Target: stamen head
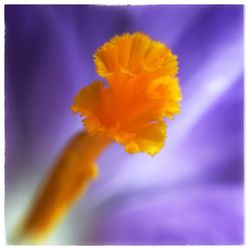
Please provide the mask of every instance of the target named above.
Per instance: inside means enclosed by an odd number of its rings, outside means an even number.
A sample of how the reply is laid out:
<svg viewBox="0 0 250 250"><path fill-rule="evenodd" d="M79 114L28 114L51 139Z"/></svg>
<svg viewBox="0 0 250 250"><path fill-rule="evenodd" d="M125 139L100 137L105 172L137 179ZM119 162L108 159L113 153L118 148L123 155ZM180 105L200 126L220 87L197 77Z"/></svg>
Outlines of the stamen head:
<svg viewBox="0 0 250 250"><path fill-rule="evenodd" d="M156 77L168 75L169 76L175 76L178 70L177 63L177 58L163 43L156 41L150 39L150 37L144 34L139 32L132 34L125 34L121 36L116 36L99 48L96 52L94 56L94 60L96 65L97 72L100 76L105 77L118 73L122 73L127 74L132 76L144 74L149 75Z"/></svg>
<svg viewBox="0 0 250 250"><path fill-rule="evenodd" d="M151 155L156 154L164 146L164 142L166 135L166 125L163 117L171 118L180 111L179 102L181 99L181 91L176 77L177 69L177 61L175 56L161 43L153 41L147 36L140 33L136 33L131 35L127 34L113 38L110 42L98 49L95 58L98 73L106 78L107 84L107 88L102 81L94 81L88 86L84 88L76 95L72 108L73 112L78 112L85 117L83 122L89 133L108 137L124 145L127 152L131 153L140 152L145 152Z"/></svg>

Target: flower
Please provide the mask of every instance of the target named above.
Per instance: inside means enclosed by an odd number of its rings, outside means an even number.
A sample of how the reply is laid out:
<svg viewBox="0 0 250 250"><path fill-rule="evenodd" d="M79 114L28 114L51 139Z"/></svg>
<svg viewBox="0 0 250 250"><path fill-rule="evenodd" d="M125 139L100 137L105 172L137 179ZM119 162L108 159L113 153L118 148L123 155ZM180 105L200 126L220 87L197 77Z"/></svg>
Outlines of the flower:
<svg viewBox="0 0 250 250"><path fill-rule="evenodd" d="M73 112L77 112L86 117L83 122L88 132L80 132L69 142L53 167L39 194L28 215L14 237L15 241L26 241L39 242L47 236L63 217L75 201L87 188L89 184L97 175L97 167L95 161L100 154L110 143L112 139L124 145L126 150L131 153L140 152L146 152L152 155L156 154L164 144L166 125L162 117L166 116L172 119L174 114L179 113L179 106L178 102L181 98L178 80L175 76L177 69L176 57L161 43L152 41L145 35L138 33L131 35L126 34L120 37L116 37L96 51L95 59L98 73L106 77L108 85L105 89L105 82L95 81L83 89L76 95L72 108ZM131 55L124 60L127 48Z"/></svg>
<svg viewBox="0 0 250 250"><path fill-rule="evenodd" d="M97 50L94 56L97 73L101 76L105 77L106 81L94 81L88 86L84 88L76 95L72 108L73 112L79 112L81 116L85 116L83 123L90 134L98 134L110 138L119 143L124 145L126 151L130 153L145 152L151 155L155 155L164 146L164 142L166 135L166 124L163 117L171 118L180 111L179 102L181 99L181 92L176 75L178 69L176 56L163 44L152 40L146 35L138 32L133 34L125 34L121 36L116 36Z"/></svg>
<svg viewBox="0 0 250 250"><path fill-rule="evenodd" d="M8 244L13 244L10 237L13 229L29 205L35 188L60 149L74 133L83 128L77 117L72 115L69 111L73 96L82 87L96 78L91 59L93 51L115 34L140 30L164 42L177 54L180 67L178 74L181 84L184 99L181 103L181 114L168 127L167 145L151 160L144 154L138 154L131 157L123 152L123 148L114 144L100 157L100 177L91 185L84 198L75 205L68 218L53 233L45 244L68 245L123 245L155 245L163 244L186 245L243 244L244 207L241 198L243 194L243 109L244 85L242 41L244 9L241 5L206 6L194 5L110 6L11 6L5 7L6 37L6 105L5 109L6 131L5 188L6 206L5 213L6 232Z"/></svg>

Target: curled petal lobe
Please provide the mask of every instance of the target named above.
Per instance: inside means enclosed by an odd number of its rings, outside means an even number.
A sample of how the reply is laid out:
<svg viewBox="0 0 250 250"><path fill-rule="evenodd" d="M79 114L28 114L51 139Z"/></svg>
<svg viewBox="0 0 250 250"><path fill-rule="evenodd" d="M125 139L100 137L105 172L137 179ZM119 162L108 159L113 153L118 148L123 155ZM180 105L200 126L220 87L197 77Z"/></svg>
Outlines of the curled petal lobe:
<svg viewBox="0 0 250 250"><path fill-rule="evenodd" d="M94 56L94 60L96 65L96 69L98 74L103 77L107 77L114 74L118 73L122 73L127 74L133 76L144 74L149 75L154 78L162 76L175 76L178 70L177 58L163 43L156 41L151 40L150 37L144 34L138 32L131 35L129 34L125 34L121 36L116 36L97 50Z"/></svg>
<svg viewBox="0 0 250 250"><path fill-rule="evenodd" d="M127 152L131 153L140 152L145 152L151 155L155 154L163 147L166 134L166 125L164 121L164 116L169 116L170 118L179 111L178 101L180 98L177 79L167 77L151 81L144 77L125 78L127 77L117 76L110 77L106 89L103 82L96 81L81 90L75 98L72 108L73 112L78 112L84 117L83 122L89 133L94 135L96 134L110 138L119 143L124 145Z"/></svg>
<svg viewBox="0 0 250 250"><path fill-rule="evenodd" d="M72 107L72 111L74 112L78 112L83 116L90 116L94 114L100 114L101 112L100 107L101 109L101 102L100 104L101 98L101 90L102 83L99 81L94 81L88 86L83 89L75 96L74 100L74 104Z"/></svg>
<svg viewBox="0 0 250 250"><path fill-rule="evenodd" d="M174 115L179 113L180 111L180 106L179 102L182 100L181 92L178 81L178 78L164 77L155 80L151 82L148 88L148 93L157 103L158 101L158 110L162 110L162 116L165 116L169 118L169 119L173 119Z"/></svg>
<svg viewBox="0 0 250 250"><path fill-rule="evenodd" d="M152 156L159 152L164 145L164 143L166 135L166 123L163 121L159 121L159 122L152 124L149 125L143 129L138 133L137 134L133 140L129 140L125 142L124 141L125 146L125 150L130 153L144 152L149 154Z"/></svg>

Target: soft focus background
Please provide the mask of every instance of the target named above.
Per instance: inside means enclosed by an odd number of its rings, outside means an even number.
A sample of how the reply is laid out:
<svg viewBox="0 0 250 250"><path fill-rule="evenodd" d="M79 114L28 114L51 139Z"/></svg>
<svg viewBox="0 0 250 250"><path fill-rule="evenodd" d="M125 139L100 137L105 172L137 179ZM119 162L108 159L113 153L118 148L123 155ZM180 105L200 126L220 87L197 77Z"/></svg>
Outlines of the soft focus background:
<svg viewBox="0 0 250 250"><path fill-rule="evenodd" d="M72 135L82 128L79 116L73 115L70 110L72 99L79 89L98 78L95 69L92 56L95 50L114 35L126 32L141 31L167 44L179 58L179 76L183 94L182 111L173 121L168 122L168 137L165 148L153 158L144 154L130 155L124 152L123 147L114 144L99 158L100 176L90 187L85 197L78 202L64 222L50 238L47 244L190 244L243 244L243 199L243 7L238 5L207 5L121 6L117 7L91 6L12 6L5 6L5 64L6 160L5 167L6 203L6 227L8 239L27 209L43 177L60 151Z"/></svg>

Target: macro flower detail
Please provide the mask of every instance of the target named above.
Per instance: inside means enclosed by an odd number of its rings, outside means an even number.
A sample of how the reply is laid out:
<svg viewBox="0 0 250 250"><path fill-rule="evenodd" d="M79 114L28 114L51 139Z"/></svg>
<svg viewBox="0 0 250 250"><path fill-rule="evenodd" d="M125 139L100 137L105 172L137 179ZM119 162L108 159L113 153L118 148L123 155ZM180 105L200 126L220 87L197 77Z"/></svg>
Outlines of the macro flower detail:
<svg viewBox="0 0 250 250"><path fill-rule="evenodd" d="M104 77L118 73L122 73L127 74L132 76L139 75L146 75L154 77L164 76L167 75L171 76L175 76L178 70L177 63L177 58L163 43L153 40L148 36L142 33L138 32L133 34L125 34L121 36L117 35L97 50L94 56L94 59L96 66L97 73L101 76Z"/></svg>
<svg viewBox="0 0 250 250"><path fill-rule="evenodd" d="M151 40L148 36L141 33L135 33L115 37L98 49L94 56L97 72L100 76L105 77L103 81L97 80L80 90L75 97L71 108L74 113L79 113L84 117L82 121L87 131L81 131L72 138L59 156L47 178L44 182L41 189L20 229L14 237L19 241L39 242L47 236L65 215L72 205L88 187L89 183L98 175L97 166L95 162L98 157L107 146L114 141L124 145L126 151L130 153L144 152L154 156L164 145L167 126L164 117L171 119L180 111L179 102L181 98L181 92L176 74L178 69L177 64L177 57L162 43Z"/></svg>
<svg viewBox="0 0 250 250"><path fill-rule="evenodd" d="M244 70L244 5L238 5L173 5L152 5L145 6L56 5L30 6L5 5L5 11L5 129L5 215L4 221L5 241L7 245L33 244L52 245L151 245L241 245L245 243L244 184Z"/></svg>
<svg viewBox="0 0 250 250"><path fill-rule="evenodd" d="M164 120L164 116L170 119L180 111L179 102L181 99L181 92L176 75L177 71L177 58L164 44L152 40L146 35L139 33L131 34L127 34L120 36L116 36L97 50L94 56L97 72L101 76L105 77L106 81L94 81L88 86L84 88L76 95L72 108L73 112L79 112L82 116L86 117L82 122L91 134L97 134L108 137L125 146L125 150L130 153L145 152L151 155L157 154L163 146L166 135L166 125Z"/></svg>

